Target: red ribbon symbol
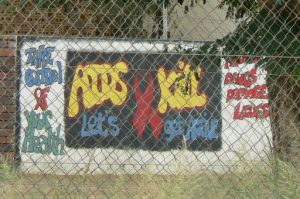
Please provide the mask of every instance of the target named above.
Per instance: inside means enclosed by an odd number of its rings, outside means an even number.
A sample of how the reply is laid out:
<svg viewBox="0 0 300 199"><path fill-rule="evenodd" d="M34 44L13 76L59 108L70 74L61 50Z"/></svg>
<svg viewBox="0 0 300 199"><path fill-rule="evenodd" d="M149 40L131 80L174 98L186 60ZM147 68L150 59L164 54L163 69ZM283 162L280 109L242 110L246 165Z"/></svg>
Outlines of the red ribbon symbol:
<svg viewBox="0 0 300 199"><path fill-rule="evenodd" d="M151 74L149 77L149 84L144 93L142 93L138 85L139 79L135 76L134 84L135 92L135 97L137 104L137 109L136 114L133 120L133 124L136 126L138 133L139 137L142 138L143 132L149 120L151 127L153 131L154 136L156 140L158 139L162 129L163 125L163 123L160 118L156 111L151 105L153 97L154 89L153 80Z"/></svg>
<svg viewBox="0 0 300 199"><path fill-rule="evenodd" d="M35 109L36 111L39 107L43 110L41 111L45 111L47 108L48 107L46 99L47 99L47 93L48 93L50 89L51 88L47 87L43 89L39 88L36 88L34 92L34 96L37 102L36 107L35 105Z"/></svg>

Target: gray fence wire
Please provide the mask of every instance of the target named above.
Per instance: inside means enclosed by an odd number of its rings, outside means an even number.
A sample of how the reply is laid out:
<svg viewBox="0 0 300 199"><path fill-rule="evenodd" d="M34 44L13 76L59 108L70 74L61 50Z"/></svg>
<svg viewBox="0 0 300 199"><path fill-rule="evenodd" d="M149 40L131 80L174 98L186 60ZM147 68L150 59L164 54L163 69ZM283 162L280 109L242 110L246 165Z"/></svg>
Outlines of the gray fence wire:
<svg viewBox="0 0 300 199"><path fill-rule="evenodd" d="M208 1L186 0L101 0L15 1L0 1L0 111L0 146L2 154L0 182L1 198L300 198L299 158L300 128L300 14L300 4L298 0L275 1L254 1L216 0Z"/></svg>

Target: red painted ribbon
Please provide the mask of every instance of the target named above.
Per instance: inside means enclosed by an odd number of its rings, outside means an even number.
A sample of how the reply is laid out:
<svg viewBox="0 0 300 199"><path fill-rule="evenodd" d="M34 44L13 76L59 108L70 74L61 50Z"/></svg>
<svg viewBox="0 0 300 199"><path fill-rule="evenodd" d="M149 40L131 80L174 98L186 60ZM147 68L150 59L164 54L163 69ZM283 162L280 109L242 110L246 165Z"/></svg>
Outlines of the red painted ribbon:
<svg viewBox="0 0 300 199"><path fill-rule="evenodd" d="M156 111L151 105L153 99L154 87L152 76L150 74L149 79L149 84L144 93L142 93L138 85L139 80L137 76L135 76L134 83L135 94L135 98L137 103L137 109L136 114L134 117L133 122L134 126L136 126L138 133L139 137L142 138L144 130L148 122L149 122L151 127L153 131L154 136L156 140L158 139L162 129L163 125L163 123Z"/></svg>

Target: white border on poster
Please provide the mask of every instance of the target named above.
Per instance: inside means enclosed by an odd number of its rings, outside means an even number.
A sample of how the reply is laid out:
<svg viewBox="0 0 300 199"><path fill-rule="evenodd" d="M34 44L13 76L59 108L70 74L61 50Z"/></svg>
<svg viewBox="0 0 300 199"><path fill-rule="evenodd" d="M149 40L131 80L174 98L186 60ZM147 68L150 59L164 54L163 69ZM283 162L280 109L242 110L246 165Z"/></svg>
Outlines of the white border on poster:
<svg viewBox="0 0 300 199"><path fill-rule="evenodd" d="M125 150L109 148L85 149L77 149L65 147L65 155L60 156L31 153L23 153L20 149L21 163L21 170L30 173L42 173L63 175L68 174L82 174L86 173L93 174L133 174L147 172L158 174L170 174L180 172L187 172L194 173L207 171L224 172L238 168L242 157L244 161L248 161L262 163L267 157L270 152L270 147L271 133L270 122L268 118L260 121L252 119L246 119L242 121L237 121L232 119L234 108L230 104L226 103L226 93L227 87L224 83L224 66L225 62L223 59L221 64L223 76L222 77L222 146L221 150L215 152L201 151L197 151L173 150L161 152L129 149L131 150ZM63 75L65 71L67 51L86 51L109 52L120 52L161 53L167 44L170 53L176 48L177 42L172 44L161 42L149 43L151 42L134 42L126 41L78 39L56 39L52 40L44 39L39 39L35 41L25 41L20 49L21 63L20 100L20 119L21 123L20 134L20 147L24 139L24 130L28 125L24 113L25 110L32 110L35 105L36 101L32 94L33 90L25 86L24 73L29 66L25 65L26 60L25 49L32 47L38 48L41 45L51 46L56 47L52 57L56 61L61 61L63 68ZM58 122L61 124L61 138L65 139L64 130L64 118L63 114L64 106L64 84L54 83L51 87L51 91L48 96L48 101L51 101L51 109L55 117L54 129ZM263 74L260 83L265 82L265 72L259 71ZM186 42L185 46L191 44Z"/></svg>

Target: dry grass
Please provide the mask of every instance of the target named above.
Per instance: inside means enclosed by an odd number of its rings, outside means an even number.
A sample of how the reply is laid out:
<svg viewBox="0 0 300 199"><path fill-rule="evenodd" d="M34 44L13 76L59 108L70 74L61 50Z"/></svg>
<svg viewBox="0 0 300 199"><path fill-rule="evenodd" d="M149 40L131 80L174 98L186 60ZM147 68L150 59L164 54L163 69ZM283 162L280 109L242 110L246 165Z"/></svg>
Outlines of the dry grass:
<svg viewBox="0 0 300 199"><path fill-rule="evenodd" d="M238 172L234 171L223 174L209 173L205 172L195 175L182 174L170 175L152 175L147 173L140 175L106 175L92 176L88 175L80 176L31 175L21 174L7 165L4 161L1 162L0 171L1 177L0 190L1 198L80 198L173 198L203 198L207 199L232 198L244 199L249 198L274 198L278 199L285 198L300 198L300 175L297 169L281 161L277 160L271 163L267 168L263 168L253 165L248 164L248 168L242 173L240 168Z"/></svg>

